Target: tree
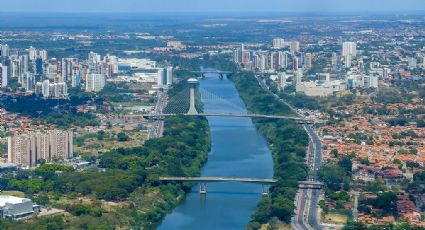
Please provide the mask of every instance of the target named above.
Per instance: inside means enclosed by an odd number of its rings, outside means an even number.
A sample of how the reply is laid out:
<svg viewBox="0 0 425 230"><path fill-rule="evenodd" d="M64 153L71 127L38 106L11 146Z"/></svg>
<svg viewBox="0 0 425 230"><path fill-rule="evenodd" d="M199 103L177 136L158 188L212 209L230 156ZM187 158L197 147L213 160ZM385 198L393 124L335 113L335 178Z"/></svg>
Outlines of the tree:
<svg viewBox="0 0 425 230"><path fill-rule="evenodd" d="M120 142L125 142L129 141L129 136L126 134L122 132L117 135L117 140Z"/></svg>
<svg viewBox="0 0 425 230"><path fill-rule="evenodd" d="M341 186L344 181L344 176L345 178L346 173L343 168L336 164L330 163L328 163L321 168L319 172L319 177L320 177L322 181L324 181L327 188L333 191L337 191L341 189Z"/></svg>
<svg viewBox="0 0 425 230"><path fill-rule="evenodd" d="M100 140L104 140L106 136L106 132L103 130L101 130L97 132L97 139Z"/></svg>
<svg viewBox="0 0 425 230"><path fill-rule="evenodd" d="M335 157L339 156L338 155L338 150L336 149L332 149L330 153Z"/></svg>
<svg viewBox="0 0 425 230"><path fill-rule="evenodd" d="M341 168L345 170L347 176L351 176L352 170L352 162L351 158L347 156L343 156L339 162L338 163L338 164Z"/></svg>

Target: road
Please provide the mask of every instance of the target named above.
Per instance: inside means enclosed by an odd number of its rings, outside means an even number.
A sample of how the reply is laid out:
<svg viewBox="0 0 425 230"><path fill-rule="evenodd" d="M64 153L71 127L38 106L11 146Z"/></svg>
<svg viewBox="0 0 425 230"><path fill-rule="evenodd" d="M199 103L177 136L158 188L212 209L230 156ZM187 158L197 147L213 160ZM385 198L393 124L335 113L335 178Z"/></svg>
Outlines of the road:
<svg viewBox="0 0 425 230"><path fill-rule="evenodd" d="M165 120L160 117L160 119L156 119L152 124L149 130L148 135L148 139L151 139L158 138L162 137L164 129L164 121ZM167 103L167 97L166 93L159 91L158 92L157 97L157 101L154 112L156 114L162 114L165 107L166 107Z"/></svg>
<svg viewBox="0 0 425 230"><path fill-rule="evenodd" d="M298 230L313 230L321 229L318 213L318 207L320 196L320 190L300 189L297 196L297 202L295 216L292 220L293 227ZM312 125L303 124L302 126L306 131L310 140L306 158L306 162L311 169L311 173L308 179L312 181L318 181L318 177L317 172L321 166L322 158L322 144L320 139ZM264 80L257 76L256 77L259 83L262 88L265 89L280 101L286 105L301 118L305 118L304 115L299 112L290 104L271 91Z"/></svg>

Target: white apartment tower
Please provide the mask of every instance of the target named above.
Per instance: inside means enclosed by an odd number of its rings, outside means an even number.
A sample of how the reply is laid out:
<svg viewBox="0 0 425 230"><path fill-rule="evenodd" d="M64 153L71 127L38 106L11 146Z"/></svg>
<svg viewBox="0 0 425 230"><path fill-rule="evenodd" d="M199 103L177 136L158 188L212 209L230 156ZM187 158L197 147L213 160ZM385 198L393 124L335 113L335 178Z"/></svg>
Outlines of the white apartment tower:
<svg viewBox="0 0 425 230"><path fill-rule="evenodd" d="M89 74L87 75L86 86L86 91L89 92L97 92L101 91L104 87L106 83L106 78L105 74Z"/></svg>
<svg viewBox="0 0 425 230"><path fill-rule="evenodd" d="M172 85L173 83L173 67L169 66L171 67L167 67L167 77L166 81L167 85Z"/></svg>
<svg viewBox="0 0 425 230"><path fill-rule="evenodd" d="M357 44L354 42L344 42L342 45L342 56L351 56L353 57L357 55Z"/></svg>
<svg viewBox="0 0 425 230"><path fill-rule="evenodd" d="M6 88L8 85L8 67L3 65L0 62L0 87L2 88Z"/></svg>
<svg viewBox="0 0 425 230"><path fill-rule="evenodd" d="M273 41L273 48L276 49L281 49L285 47L285 40L282 38L274 38Z"/></svg>

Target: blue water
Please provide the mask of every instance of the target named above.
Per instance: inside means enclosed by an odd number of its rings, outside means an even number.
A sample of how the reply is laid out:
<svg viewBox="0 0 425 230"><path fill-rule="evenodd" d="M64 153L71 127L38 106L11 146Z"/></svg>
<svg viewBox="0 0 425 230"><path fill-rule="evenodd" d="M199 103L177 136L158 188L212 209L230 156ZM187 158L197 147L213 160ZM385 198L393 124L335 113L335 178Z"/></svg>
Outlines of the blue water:
<svg viewBox="0 0 425 230"><path fill-rule="evenodd" d="M251 218L252 214L261 198L262 186L260 185L234 182L207 183L207 195L202 197L199 193L199 186L195 186L181 205L168 215L158 229L163 230L182 230L199 229L208 230L227 229L231 230L244 229ZM212 117L208 119L212 137L212 149L209 155L209 159L202 171L202 177L236 177L259 178L272 178L273 172L273 165L271 153L262 135L257 132L250 118L234 118ZM228 79L220 80L217 76L209 75L200 82L201 93L206 91L231 102L226 104L219 100L211 100L203 93L202 95L205 113L242 113L247 111L232 82ZM230 103L235 104L236 106L231 106Z"/></svg>

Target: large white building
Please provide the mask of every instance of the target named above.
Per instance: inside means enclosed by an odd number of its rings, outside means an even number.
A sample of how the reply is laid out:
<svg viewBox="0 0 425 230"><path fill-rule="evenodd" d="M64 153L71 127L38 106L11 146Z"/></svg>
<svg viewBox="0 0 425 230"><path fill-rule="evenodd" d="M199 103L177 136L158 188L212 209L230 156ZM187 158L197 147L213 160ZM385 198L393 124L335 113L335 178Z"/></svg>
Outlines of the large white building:
<svg viewBox="0 0 425 230"><path fill-rule="evenodd" d="M37 57L37 52L36 48L35 48L31 46L30 47L28 50L29 55L28 56L30 61L32 61L36 59Z"/></svg>
<svg viewBox="0 0 425 230"><path fill-rule="evenodd" d="M283 90L286 86L287 78L288 78L285 72L281 72L283 73L279 73L278 76L278 85L279 89Z"/></svg>
<svg viewBox="0 0 425 230"><path fill-rule="evenodd" d="M167 67L167 71L166 84L168 85L172 85L173 83L173 67Z"/></svg>
<svg viewBox="0 0 425 230"><path fill-rule="evenodd" d="M2 44L4 45L0 45L0 56L6 57L10 56L10 49L8 45L6 44Z"/></svg>
<svg viewBox="0 0 425 230"><path fill-rule="evenodd" d="M164 86L166 83L166 72L163 68L159 68L161 69L158 69L157 76L157 85L160 86Z"/></svg>
<svg viewBox="0 0 425 230"><path fill-rule="evenodd" d="M306 96L317 97L323 97L332 96L337 93L342 92L346 90L346 84L344 81L338 80L332 80L331 82L331 78L330 74L319 74L319 78L323 77L326 79L322 80L320 79L316 81L312 81L302 82L300 76L295 76L296 82L296 92L301 92L305 94Z"/></svg>
<svg viewBox="0 0 425 230"><path fill-rule="evenodd" d="M30 199L11 196L4 195L0 195L0 217L14 220L30 216L35 212L39 212L41 207L33 203Z"/></svg>
<svg viewBox="0 0 425 230"><path fill-rule="evenodd" d="M8 70L7 66L5 66L0 63L0 87L3 88L7 87L8 83Z"/></svg>
<svg viewBox="0 0 425 230"><path fill-rule="evenodd" d="M117 61L119 61L119 66L126 67L133 70L144 69L153 69L157 68L157 64L156 61L153 61L149 59L128 58L121 58Z"/></svg>
<svg viewBox="0 0 425 230"><path fill-rule="evenodd" d="M42 94L44 98L64 98L68 96L68 88L66 83L64 82L58 82L52 83L48 80L44 80L43 82L37 82L35 85L35 93L38 94Z"/></svg>
<svg viewBox="0 0 425 230"><path fill-rule="evenodd" d="M101 91L104 87L106 83L106 78L105 74L89 74L87 75L86 84L86 91L89 92L97 92Z"/></svg>
<svg viewBox="0 0 425 230"><path fill-rule="evenodd" d="M165 68L159 68L157 71L157 85L161 87L161 86L172 85L173 81L173 69L172 67L169 67Z"/></svg>
<svg viewBox="0 0 425 230"><path fill-rule="evenodd" d="M292 41L290 45L290 50L292 53L299 52L300 50L300 42L296 41Z"/></svg>
<svg viewBox="0 0 425 230"><path fill-rule="evenodd" d="M354 42L344 42L342 45L342 56L356 56L357 54L357 44Z"/></svg>
<svg viewBox="0 0 425 230"><path fill-rule="evenodd" d="M351 89L354 88L378 88L378 81L379 77L375 75L369 76L367 76L363 74L348 74L346 79L347 87Z"/></svg>
<svg viewBox="0 0 425 230"><path fill-rule="evenodd" d="M273 41L273 48L276 49L281 49L285 47L285 40L282 38L274 38Z"/></svg>

